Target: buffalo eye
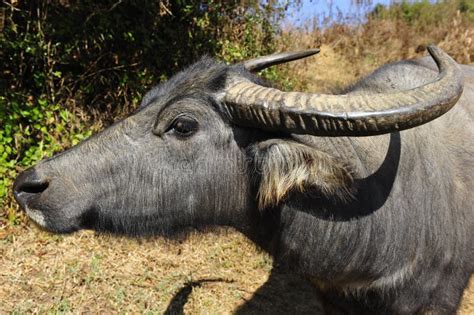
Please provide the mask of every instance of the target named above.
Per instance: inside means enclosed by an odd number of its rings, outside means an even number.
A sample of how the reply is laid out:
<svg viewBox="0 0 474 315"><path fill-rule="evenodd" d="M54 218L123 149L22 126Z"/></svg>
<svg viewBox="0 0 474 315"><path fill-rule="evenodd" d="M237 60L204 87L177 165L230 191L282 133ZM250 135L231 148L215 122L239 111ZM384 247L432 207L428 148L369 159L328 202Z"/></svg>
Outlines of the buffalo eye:
<svg viewBox="0 0 474 315"><path fill-rule="evenodd" d="M171 132L180 137L188 137L195 133L198 129L198 124L196 120L194 118L187 116L182 115L175 118L168 129L167 132Z"/></svg>

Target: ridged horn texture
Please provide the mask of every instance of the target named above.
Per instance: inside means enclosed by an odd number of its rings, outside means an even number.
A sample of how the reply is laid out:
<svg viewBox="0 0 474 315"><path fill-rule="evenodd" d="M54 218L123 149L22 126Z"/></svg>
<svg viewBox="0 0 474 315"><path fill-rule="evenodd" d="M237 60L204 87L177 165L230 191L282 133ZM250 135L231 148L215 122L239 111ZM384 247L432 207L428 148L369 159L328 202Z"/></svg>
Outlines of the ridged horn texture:
<svg viewBox="0 0 474 315"><path fill-rule="evenodd" d="M283 92L277 89L264 87L244 79L234 80L227 89L222 108L235 124L268 130L320 136L371 136L403 130L418 126L428 122L446 113L457 101L462 94L463 86L463 80L459 67L453 59L436 46L429 46L428 50L438 67L439 73L435 80L425 85L410 90L376 94L358 95L330 95L296 92Z"/></svg>
<svg viewBox="0 0 474 315"><path fill-rule="evenodd" d="M281 53L261 57L245 61L241 64L248 70L253 72L257 72L269 67L275 65L292 61L310 56L318 53L321 51L318 48L301 51Z"/></svg>

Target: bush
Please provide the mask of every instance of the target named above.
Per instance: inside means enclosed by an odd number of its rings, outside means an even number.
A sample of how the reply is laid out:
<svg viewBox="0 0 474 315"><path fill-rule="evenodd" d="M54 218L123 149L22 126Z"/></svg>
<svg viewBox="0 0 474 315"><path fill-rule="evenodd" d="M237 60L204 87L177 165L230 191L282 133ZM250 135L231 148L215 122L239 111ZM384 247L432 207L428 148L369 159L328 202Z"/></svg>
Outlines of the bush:
<svg viewBox="0 0 474 315"><path fill-rule="evenodd" d="M380 4L376 5L374 9L370 14L370 17L381 20L400 20L411 25L416 25L427 28L442 24L449 20L456 11L458 11L469 20L474 21L474 5L472 1L466 0L449 0L436 2L434 4L427 0L421 0L423 1L412 2L404 1L387 6Z"/></svg>
<svg viewBox="0 0 474 315"><path fill-rule="evenodd" d="M4 24L0 41L1 56L0 61L4 66L1 82L2 89L0 97L0 209L0 224L7 222L19 222L10 192L13 180L18 172L40 160L68 147L89 136L94 131L118 118L124 117L137 106L144 92L205 54L218 57L228 62L236 61L262 54L273 52L278 23L283 16L286 3L275 2L251 1L244 4L240 1L183 1L110 0L100 1L49 0L45 1L10 1L1 12ZM277 76L274 69L268 75Z"/></svg>

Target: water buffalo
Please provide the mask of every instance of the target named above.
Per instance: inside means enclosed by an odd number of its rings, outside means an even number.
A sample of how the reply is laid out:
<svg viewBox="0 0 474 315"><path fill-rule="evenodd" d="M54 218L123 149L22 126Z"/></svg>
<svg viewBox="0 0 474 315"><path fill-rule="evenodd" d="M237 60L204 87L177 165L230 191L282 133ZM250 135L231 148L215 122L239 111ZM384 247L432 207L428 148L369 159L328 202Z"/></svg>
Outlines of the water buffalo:
<svg viewBox="0 0 474 315"><path fill-rule="evenodd" d="M14 186L15 198L33 221L52 232L67 233L84 228L133 236L172 235L194 227L222 225L236 228L273 256L279 265L309 277L319 286L329 304L351 313L454 313L474 267L474 195L473 191L474 149L474 68L459 66L438 47L429 46L431 57L385 65L338 95L286 92L269 87L251 71L315 53L310 51L269 56L230 66L205 58L148 92L135 113L76 146L38 164L19 175Z"/></svg>

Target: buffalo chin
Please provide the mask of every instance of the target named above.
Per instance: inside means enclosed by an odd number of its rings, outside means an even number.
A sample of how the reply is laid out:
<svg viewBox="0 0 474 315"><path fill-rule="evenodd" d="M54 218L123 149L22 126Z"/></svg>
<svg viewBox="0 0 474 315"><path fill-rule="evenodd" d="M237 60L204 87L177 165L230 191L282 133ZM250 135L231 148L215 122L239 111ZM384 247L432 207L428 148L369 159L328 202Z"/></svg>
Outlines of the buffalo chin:
<svg viewBox="0 0 474 315"><path fill-rule="evenodd" d="M80 218L77 219L59 220L56 219L61 216L48 209L48 211L43 211L36 208L31 208L25 205L24 209L28 217L39 227L43 230L53 233L62 234L70 234L79 230L82 229L80 222Z"/></svg>

